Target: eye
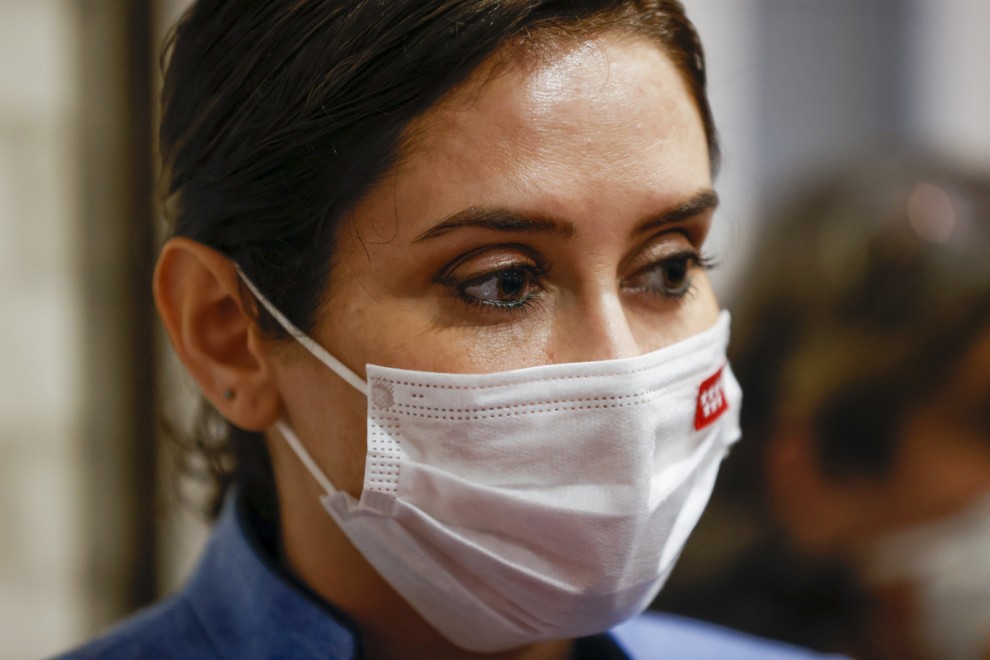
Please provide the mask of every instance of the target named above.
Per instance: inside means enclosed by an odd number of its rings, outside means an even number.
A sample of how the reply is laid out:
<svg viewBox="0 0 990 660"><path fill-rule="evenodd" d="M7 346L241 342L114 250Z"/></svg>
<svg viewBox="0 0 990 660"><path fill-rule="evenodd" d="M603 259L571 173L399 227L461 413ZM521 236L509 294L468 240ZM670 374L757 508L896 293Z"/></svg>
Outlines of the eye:
<svg viewBox="0 0 990 660"><path fill-rule="evenodd" d="M531 267L513 267L475 277L457 288L460 296L470 303L500 307L514 307L524 304L539 290L538 275Z"/></svg>
<svg viewBox="0 0 990 660"><path fill-rule="evenodd" d="M471 322L490 323L506 320L506 315L512 313L528 313L531 307L539 304L547 287L547 280L551 267L550 263L545 261L532 248L515 244L486 245L462 255L442 269L435 279L435 283L447 289L461 304L461 312L464 304L473 308L465 318Z"/></svg>
<svg viewBox="0 0 990 660"><path fill-rule="evenodd" d="M691 252L674 255L656 262L640 270L624 281L623 285L627 289L670 298L681 298L690 291L692 285L691 270L695 267L709 268L711 262L695 253Z"/></svg>

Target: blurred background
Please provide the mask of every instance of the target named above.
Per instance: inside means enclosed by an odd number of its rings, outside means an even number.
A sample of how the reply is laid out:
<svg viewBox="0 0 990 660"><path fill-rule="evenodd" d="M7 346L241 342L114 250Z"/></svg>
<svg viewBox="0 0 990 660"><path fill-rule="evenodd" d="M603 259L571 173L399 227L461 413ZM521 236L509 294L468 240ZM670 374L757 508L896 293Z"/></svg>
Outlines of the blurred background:
<svg viewBox="0 0 990 660"><path fill-rule="evenodd" d="M190 568L208 529L196 512L194 486L182 501L171 468L173 455L161 438L162 415L181 425L191 412L196 398L163 341L151 304L149 278L162 228L155 200L154 133L160 40L188 3L184 0L0 0L0 304L4 319L0 326L0 658L41 657L81 642L132 610L174 589ZM718 184L723 201L709 249L723 264L714 276L722 300L731 310L751 282L745 269L771 208L821 171L918 149L967 167L990 168L990 3L985 0L685 0L708 52L710 95L723 143L724 161ZM693 547L685 557L682 584L713 563L703 547ZM715 525L727 546L748 532L724 517Z"/></svg>

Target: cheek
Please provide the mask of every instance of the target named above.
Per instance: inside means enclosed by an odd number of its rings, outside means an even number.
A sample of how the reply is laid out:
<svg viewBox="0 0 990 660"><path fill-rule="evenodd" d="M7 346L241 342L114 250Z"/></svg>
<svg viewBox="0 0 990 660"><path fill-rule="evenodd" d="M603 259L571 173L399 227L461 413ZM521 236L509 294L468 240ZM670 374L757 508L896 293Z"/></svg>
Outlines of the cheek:
<svg viewBox="0 0 990 660"><path fill-rule="evenodd" d="M396 315L394 324L382 331L365 335L367 362L404 369L437 372L462 373L486 373L516 369L546 363L551 339L550 323L542 319L530 319L525 322L483 326L465 326L439 327L434 323L418 324L412 316ZM420 331L413 330L419 324Z"/></svg>
<svg viewBox="0 0 990 660"><path fill-rule="evenodd" d="M337 262L348 276L338 280L322 313L313 338L363 378L367 364L422 371L461 373L484 373L509 370L546 363L553 307L550 299L533 312L513 317L512 322L484 323L467 313L462 302L432 281L434 268L417 261L414 268L406 264L401 253L383 254L389 246L368 246L369 253L355 264ZM376 268L376 264L394 264L393 268ZM399 269L400 277L389 277Z"/></svg>
<svg viewBox="0 0 990 660"><path fill-rule="evenodd" d="M682 300L671 304L671 309L661 312L633 301L626 305L628 323L643 353L651 352L698 334L710 328L717 322L720 308L709 279L703 271L693 275L692 289Z"/></svg>
<svg viewBox="0 0 990 660"><path fill-rule="evenodd" d="M356 496L360 494L364 471L366 399L363 395L335 375L323 364L297 347L285 348L276 368L285 416L313 458L334 485ZM282 440L276 446L283 457L281 478L289 483L311 484L299 462Z"/></svg>
<svg viewBox="0 0 990 660"><path fill-rule="evenodd" d="M694 292L690 294L684 312L690 318L692 323L697 324L697 333L714 324L718 317L720 306L707 272L701 271L694 275Z"/></svg>
<svg viewBox="0 0 990 660"><path fill-rule="evenodd" d="M557 362L556 344L561 327L578 328L590 324L586 310L599 307L585 300L569 306L560 303L561 290L551 291L531 309L508 322L485 324L466 323L462 318L453 323L444 309L446 299L431 295L416 297L396 297L375 292L368 284L356 279L329 304L317 339L347 365L361 375L369 364L421 371L460 373L489 373ZM680 300L667 302L662 309L639 300L627 300L619 307L611 307L612 314L625 316L617 321L628 328L643 354L680 341L710 328L718 318L719 307L707 276L698 271L690 293Z"/></svg>
<svg viewBox="0 0 990 660"><path fill-rule="evenodd" d="M476 330L472 336L454 337L446 345L454 350L446 362L462 372L485 373L518 369L552 362L552 344L553 338L551 314L532 319L529 323L492 326Z"/></svg>

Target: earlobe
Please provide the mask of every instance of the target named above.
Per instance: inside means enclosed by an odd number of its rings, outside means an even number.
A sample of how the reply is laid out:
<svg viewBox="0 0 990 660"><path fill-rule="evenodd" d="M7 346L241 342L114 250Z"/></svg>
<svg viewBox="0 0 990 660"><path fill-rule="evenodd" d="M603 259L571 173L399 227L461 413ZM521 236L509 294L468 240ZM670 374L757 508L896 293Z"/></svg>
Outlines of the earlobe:
<svg viewBox="0 0 990 660"><path fill-rule="evenodd" d="M154 277L154 293L156 304L174 349L204 395L224 417L236 425L247 430L261 431L271 427L280 415L281 401L267 351L251 312L243 306L239 279L234 265L227 257L207 246L187 238L173 238L167 242L159 258Z"/></svg>

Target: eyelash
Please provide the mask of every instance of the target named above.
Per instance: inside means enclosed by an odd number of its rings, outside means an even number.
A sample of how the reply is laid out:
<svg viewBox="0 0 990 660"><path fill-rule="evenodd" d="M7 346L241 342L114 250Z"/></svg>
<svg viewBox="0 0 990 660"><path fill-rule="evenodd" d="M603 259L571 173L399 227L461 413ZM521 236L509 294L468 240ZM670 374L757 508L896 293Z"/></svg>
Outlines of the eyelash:
<svg viewBox="0 0 990 660"><path fill-rule="evenodd" d="M519 263L478 274L465 281L458 282L450 275L439 279L439 283L452 288L458 299L468 306L488 313L517 315L528 313L541 303L540 295L543 291L542 282L550 272L552 267L549 262L540 261L533 263ZM698 268L706 272L718 266L717 262L705 255L692 251L667 256L638 270L633 277L661 269L680 262L687 262L685 266L688 283L684 290L676 293L665 292L646 287L631 288L636 292L640 292L655 298L678 301L688 297L696 291L696 280L690 277L690 270ZM466 292L469 289L516 271L526 272L528 284L536 290L518 303L503 303L483 300Z"/></svg>
<svg viewBox="0 0 990 660"><path fill-rule="evenodd" d="M453 287L458 298L467 305L489 312L508 314L526 314L540 304L539 295L543 290L542 282L551 271L552 265L545 261L538 261L534 263L521 263L489 271L475 276L463 282L447 282L446 284ZM529 282L537 289L523 300L517 303L508 303L486 302L465 292L471 287L479 285L500 276L516 271L522 271L527 273Z"/></svg>
<svg viewBox="0 0 990 660"><path fill-rule="evenodd" d="M631 287L631 290L665 300L680 300L688 297L696 292L696 280L690 276L690 271L695 268L707 272L719 266L716 260L704 254L693 251L686 251L662 258L636 271L632 278L647 273L659 271L674 264L685 262L685 277L687 281L687 285L684 290L676 293L660 291L646 287Z"/></svg>

